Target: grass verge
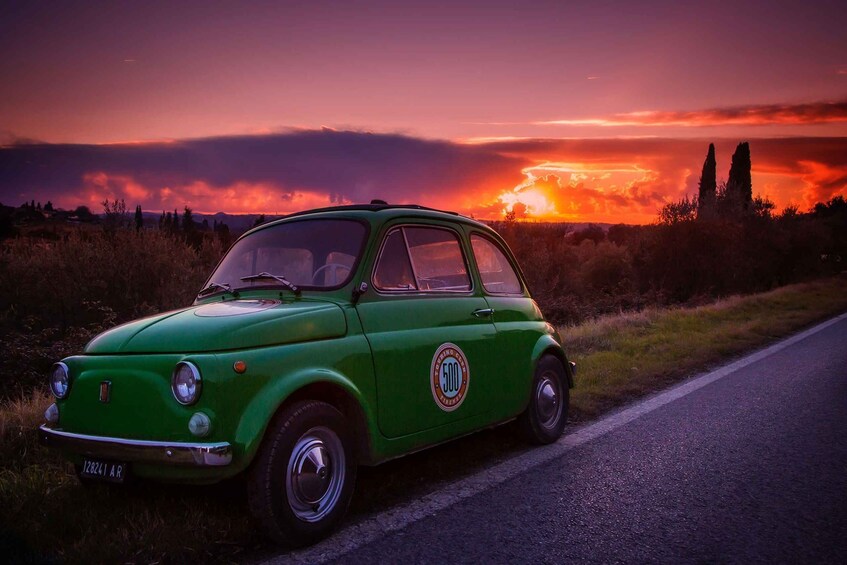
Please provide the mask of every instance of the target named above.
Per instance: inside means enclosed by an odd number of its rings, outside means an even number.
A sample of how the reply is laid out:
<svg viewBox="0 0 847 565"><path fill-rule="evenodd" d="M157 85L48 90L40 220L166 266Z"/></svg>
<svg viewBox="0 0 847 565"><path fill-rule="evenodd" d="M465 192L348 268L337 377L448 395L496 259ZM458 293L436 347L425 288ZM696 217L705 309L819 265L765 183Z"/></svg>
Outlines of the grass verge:
<svg viewBox="0 0 847 565"><path fill-rule="evenodd" d="M237 483L202 487L183 487L176 485L127 484L117 488L104 484L84 486L78 482L72 466L39 444L35 430L44 421L43 412L53 399L46 391L36 390L28 396L0 404L0 552L10 563L105 563L236 562L240 554L261 541L248 525L245 499Z"/></svg>
<svg viewBox="0 0 847 565"><path fill-rule="evenodd" d="M578 366L577 387L571 391L572 420L593 418L602 412L735 356L802 329L807 326L847 310L847 275L779 288L762 294L733 297L695 308L647 309L643 311L602 317L579 325L559 329L568 355Z"/></svg>
<svg viewBox="0 0 847 565"><path fill-rule="evenodd" d="M12 562L49 560L76 563L233 562L272 551L250 525L243 488L238 482L206 487L143 484L118 489L106 485L80 486L69 465L37 444L35 430L51 400L47 391L39 390L0 405L0 553ZM731 298L696 308L656 309L607 317L560 330L570 357L578 363L577 387L572 392L572 420L583 420L739 354L847 310L847 276L784 287L764 294ZM362 469L349 521L380 511L401 501L423 495L440 484L468 475L526 447L502 430L491 430L376 467Z"/></svg>

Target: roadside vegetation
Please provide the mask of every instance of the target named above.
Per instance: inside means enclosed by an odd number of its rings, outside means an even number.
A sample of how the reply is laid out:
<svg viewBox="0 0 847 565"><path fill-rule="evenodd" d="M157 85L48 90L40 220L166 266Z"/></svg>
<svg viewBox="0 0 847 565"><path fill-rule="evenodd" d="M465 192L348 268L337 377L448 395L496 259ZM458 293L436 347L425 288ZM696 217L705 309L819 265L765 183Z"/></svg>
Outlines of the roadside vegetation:
<svg viewBox="0 0 847 565"><path fill-rule="evenodd" d="M578 386L571 391L572 421L590 419L609 409L768 343L839 313L847 311L847 276L841 276L783 287L764 293L746 296L735 296L697 307L650 308L637 312L605 316L578 325L559 328L567 352L578 367Z"/></svg>

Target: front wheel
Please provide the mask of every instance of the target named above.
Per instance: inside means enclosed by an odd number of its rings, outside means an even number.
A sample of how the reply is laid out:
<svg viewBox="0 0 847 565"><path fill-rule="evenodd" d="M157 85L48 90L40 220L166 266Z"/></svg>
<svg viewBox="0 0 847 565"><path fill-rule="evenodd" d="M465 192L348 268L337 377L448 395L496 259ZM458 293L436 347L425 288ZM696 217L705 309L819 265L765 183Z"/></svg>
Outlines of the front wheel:
<svg viewBox="0 0 847 565"><path fill-rule="evenodd" d="M529 405L519 418L519 426L523 435L529 442L537 444L548 444L557 440L563 432L567 419L569 403L569 390L567 378L562 363L555 357L547 355L538 362L532 383L531 395Z"/></svg>
<svg viewBox="0 0 847 565"><path fill-rule="evenodd" d="M248 498L251 511L261 527L270 538L278 543L292 547L312 544L329 534L343 518L352 496L356 475L356 463L346 421L343 415L331 405L317 401L307 401L294 404L277 415L271 423L265 439L250 473L248 484Z"/></svg>

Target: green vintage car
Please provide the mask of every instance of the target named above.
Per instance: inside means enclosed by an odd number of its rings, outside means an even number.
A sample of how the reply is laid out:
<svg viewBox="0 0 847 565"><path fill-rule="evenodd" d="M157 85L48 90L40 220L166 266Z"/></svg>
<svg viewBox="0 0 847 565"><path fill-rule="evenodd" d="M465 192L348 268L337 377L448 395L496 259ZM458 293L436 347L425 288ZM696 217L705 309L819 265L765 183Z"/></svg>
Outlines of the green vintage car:
<svg viewBox="0 0 847 565"><path fill-rule="evenodd" d="M554 442L564 429L575 368L567 360L557 334L531 298L517 263L502 239L488 226L460 215L414 206L376 204L335 207L298 213L250 230L233 244L191 306L124 324L93 338L83 353L54 364L49 382L56 401L45 413L46 422L40 429L41 442L64 452L74 463L81 480L125 481L128 477L207 484L245 473L251 511L270 538L288 545L307 545L326 535L342 519L352 495L358 465L374 465L515 418L530 442Z"/></svg>

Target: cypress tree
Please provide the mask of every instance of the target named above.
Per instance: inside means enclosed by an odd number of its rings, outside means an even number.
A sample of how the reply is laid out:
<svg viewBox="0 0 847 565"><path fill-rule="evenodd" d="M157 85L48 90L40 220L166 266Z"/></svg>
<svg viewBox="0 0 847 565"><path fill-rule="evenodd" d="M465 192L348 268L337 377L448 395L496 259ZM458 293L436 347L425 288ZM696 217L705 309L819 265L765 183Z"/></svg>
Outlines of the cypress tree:
<svg viewBox="0 0 847 565"><path fill-rule="evenodd" d="M726 190L726 196L744 212L750 211L752 206L752 188L750 151L748 142L743 142L738 145L732 159Z"/></svg>
<svg viewBox="0 0 847 565"><path fill-rule="evenodd" d="M714 212L717 185L716 176L716 161L714 144L710 143L706 159L705 160L699 182L698 205L697 218L705 218L711 216Z"/></svg>
<svg viewBox="0 0 847 565"><path fill-rule="evenodd" d="M185 205L182 223L183 230L187 232L193 231L194 227L193 214L191 208Z"/></svg>

